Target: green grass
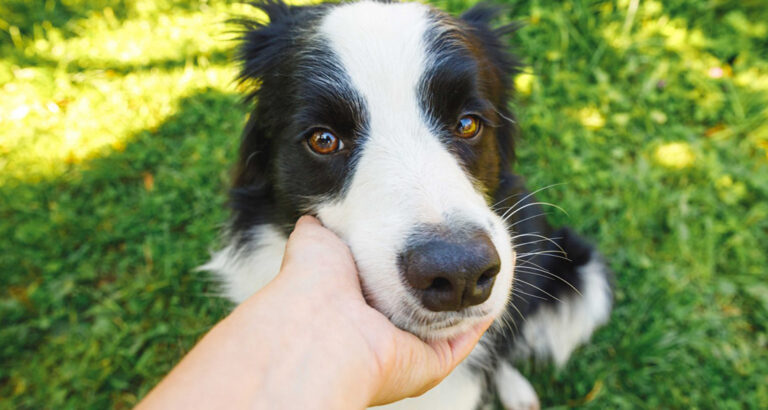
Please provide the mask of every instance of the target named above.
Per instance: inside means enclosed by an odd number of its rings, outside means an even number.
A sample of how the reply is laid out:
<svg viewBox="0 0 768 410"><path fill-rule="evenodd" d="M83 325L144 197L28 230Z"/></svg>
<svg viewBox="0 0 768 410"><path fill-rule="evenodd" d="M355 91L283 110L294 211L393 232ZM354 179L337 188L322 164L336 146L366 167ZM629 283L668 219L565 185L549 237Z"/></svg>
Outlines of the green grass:
<svg viewBox="0 0 768 410"><path fill-rule="evenodd" d="M212 295L216 288L193 268L205 261L226 218L226 186L247 107L238 103L225 18L246 8L220 1L48 0L34 7L23 0L0 3L0 331L0 408L125 408L135 404L230 307ZM617 274L616 306L611 322L561 370L533 362L522 365L547 407L638 408L768 408L768 51L768 9L763 1L693 0L674 2L595 1L573 0L561 2L520 1L506 18L528 22L511 42L529 65L528 72L515 80L521 90L515 106L523 130L517 167L533 188L563 182L540 197L563 206L571 216L553 212L552 222L572 225L599 244ZM440 5L457 12L470 2L447 0Z"/></svg>

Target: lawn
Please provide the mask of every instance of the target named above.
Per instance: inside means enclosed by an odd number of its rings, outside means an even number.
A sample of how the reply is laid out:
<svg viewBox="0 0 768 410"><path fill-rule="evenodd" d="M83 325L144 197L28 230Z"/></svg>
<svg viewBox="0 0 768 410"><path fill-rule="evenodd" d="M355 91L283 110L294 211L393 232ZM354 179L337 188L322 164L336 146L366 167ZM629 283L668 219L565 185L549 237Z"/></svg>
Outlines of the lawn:
<svg viewBox="0 0 768 410"><path fill-rule="evenodd" d="M246 112L233 79L237 67L230 60L233 43L225 19L234 14L253 13L247 6L222 1L138 0L6 0L0 4L0 358L0 408L127 408L135 404L229 308L208 277L194 271L217 245L219 227L226 221L226 189ZM768 408L768 6L764 0L608 1L569 0L560 2L518 1L503 18L527 23L509 42L529 66L515 81L520 91L514 105L523 129L516 166L533 187L564 183L539 195L569 211L550 215L556 224L570 224L599 244L617 275L616 305L611 322L561 370L535 362L522 364L547 407L638 408ZM472 1L444 0L438 5L457 13Z"/></svg>

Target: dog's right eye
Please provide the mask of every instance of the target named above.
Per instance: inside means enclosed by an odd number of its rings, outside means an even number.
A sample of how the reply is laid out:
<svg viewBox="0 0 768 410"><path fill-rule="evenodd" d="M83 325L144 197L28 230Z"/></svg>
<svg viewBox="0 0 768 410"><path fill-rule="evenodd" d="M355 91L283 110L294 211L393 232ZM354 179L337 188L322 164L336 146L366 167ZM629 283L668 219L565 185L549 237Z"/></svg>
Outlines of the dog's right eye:
<svg viewBox="0 0 768 410"><path fill-rule="evenodd" d="M339 138L330 131L325 129L319 129L312 132L307 139L307 143L313 152L323 155L331 154L340 150L343 148L343 144L340 138Z"/></svg>
<svg viewBox="0 0 768 410"><path fill-rule="evenodd" d="M465 139L470 139L474 137L480 133L482 127L482 123L478 117L474 115L466 115L460 118L456 126L455 134L459 137Z"/></svg>

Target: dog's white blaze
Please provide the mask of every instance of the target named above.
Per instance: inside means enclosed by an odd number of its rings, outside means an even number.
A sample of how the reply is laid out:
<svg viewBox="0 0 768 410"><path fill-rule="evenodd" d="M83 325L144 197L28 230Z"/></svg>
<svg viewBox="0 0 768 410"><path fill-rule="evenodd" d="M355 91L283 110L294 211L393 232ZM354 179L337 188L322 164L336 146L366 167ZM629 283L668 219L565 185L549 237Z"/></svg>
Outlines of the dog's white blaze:
<svg viewBox="0 0 768 410"><path fill-rule="evenodd" d="M276 276L281 265L287 239L284 234L271 225L261 225L247 235L253 238L239 248L234 240L223 249L215 253L209 262L199 267L198 270L213 272L220 280L224 296L237 303L241 303L258 290L264 286Z"/></svg>
<svg viewBox="0 0 768 410"><path fill-rule="evenodd" d="M541 359L552 358L558 366L564 365L575 348L588 341L595 329L608 321L612 305L610 284L608 282L605 263L597 254L593 254L588 263L578 268L579 273L582 280L581 295L573 295L559 303L552 306L543 306L535 315L528 317L523 326L522 335L525 342L518 345L516 355L525 356L533 355Z"/></svg>
<svg viewBox="0 0 768 410"><path fill-rule="evenodd" d="M472 309L498 315L506 305L513 269L513 258L510 239L501 220L492 212L456 159L434 135L421 111L418 92L419 82L429 64L424 37L431 24L426 6L417 3L387 4L368 1L337 6L323 18L319 34L338 57L353 86L364 99L369 117L368 135L351 181L343 198L338 201L321 205L315 210L323 223L342 237L349 245L355 257L369 300L395 323L426 337L446 337L461 331L461 327L447 329L440 334L432 333L425 327L423 333L411 315L417 309L422 317L438 317L422 307L405 287L397 266L397 256L412 228L418 224L446 222L447 215L454 214L489 230L502 262L501 271L488 301Z"/></svg>

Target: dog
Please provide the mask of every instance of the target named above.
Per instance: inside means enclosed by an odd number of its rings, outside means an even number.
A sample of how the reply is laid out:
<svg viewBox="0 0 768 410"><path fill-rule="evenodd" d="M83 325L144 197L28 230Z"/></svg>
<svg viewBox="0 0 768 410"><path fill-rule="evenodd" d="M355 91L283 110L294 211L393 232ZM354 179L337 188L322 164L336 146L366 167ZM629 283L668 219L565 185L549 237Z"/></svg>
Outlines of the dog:
<svg viewBox="0 0 768 410"><path fill-rule="evenodd" d="M421 396L390 404L391 408L474 409L491 402L496 395L507 410L538 408L539 400L530 383L513 367L515 362L533 357L564 364L573 350L609 319L612 303L611 273L601 254L570 228L555 229L548 225L541 205L511 168L517 126L507 104L512 91L511 78L522 68L517 58L509 53L504 39L516 26L492 27L498 8L479 4L457 18L424 4L365 0L349 3L290 6L278 0L263 0L253 4L268 16L268 22L240 19L242 39L236 56L241 64L240 80L253 91L245 98L256 103L244 130L231 193L232 218L225 231L226 245L203 267L221 279L225 296L240 303L278 274L288 233L300 215L313 214L347 243L355 259L366 301L399 327L427 340L453 337L490 316L497 319L468 358L438 386Z"/></svg>

